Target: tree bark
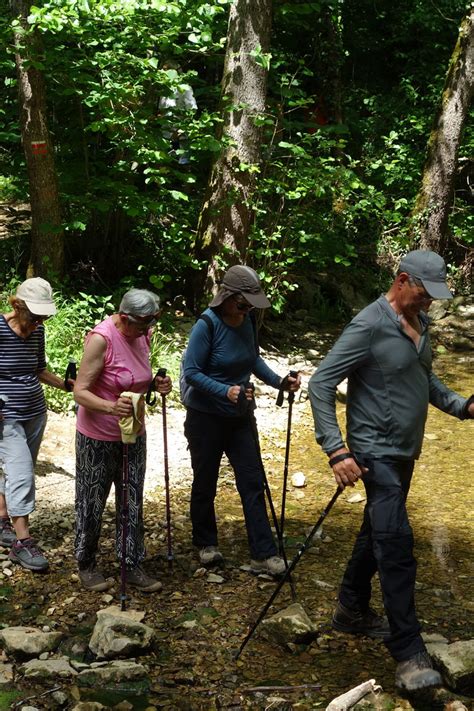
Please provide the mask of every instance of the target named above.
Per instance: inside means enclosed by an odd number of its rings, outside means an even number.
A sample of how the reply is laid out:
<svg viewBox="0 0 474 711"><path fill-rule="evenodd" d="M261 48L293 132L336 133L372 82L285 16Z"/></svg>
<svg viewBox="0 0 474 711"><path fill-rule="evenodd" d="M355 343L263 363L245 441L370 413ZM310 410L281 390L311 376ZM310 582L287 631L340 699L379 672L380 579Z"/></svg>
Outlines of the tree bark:
<svg viewBox="0 0 474 711"><path fill-rule="evenodd" d="M217 257L228 265L245 261L249 233L254 220L254 207L252 202L260 160L261 129L254 120L265 112L268 70L265 64L265 58L268 62L272 19L272 0L237 0L231 6L228 26L226 51L222 83L223 137L227 144L213 165L203 206L199 220L196 241L196 254L200 260L207 260L208 266L203 285L207 293L213 290L218 280L219 267ZM254 53L263 57L261 62Z"/></svg>
<svg viewBox="0 0 474 711"><path fill-rule="evenodd" d="M413 214L412 238L420 248L433 250L441 254L445 252L449 239L448 226L449 216L453 201L459 148L467 116L472 102L474 87L474 5L462 21L457 43L452 54L440 105L428 143L426 160L423 172L422 185L417 197Z"/></svg>
<svg viewBox="0 0 474 711"><path fill-rule="evenodd" d="M32 4L29 0L12 0L11 4L13 13L19 20L21 29L15 32L15 55L18 81L21 131L29 182L30 200L32 220L31 235L31 252L27 276L62 277L64 268L64 235L61 218L58 184L54 156L54 150L47 122L46 95L44 79L40 66L43 57L41 39L26 21Z"/></svg>

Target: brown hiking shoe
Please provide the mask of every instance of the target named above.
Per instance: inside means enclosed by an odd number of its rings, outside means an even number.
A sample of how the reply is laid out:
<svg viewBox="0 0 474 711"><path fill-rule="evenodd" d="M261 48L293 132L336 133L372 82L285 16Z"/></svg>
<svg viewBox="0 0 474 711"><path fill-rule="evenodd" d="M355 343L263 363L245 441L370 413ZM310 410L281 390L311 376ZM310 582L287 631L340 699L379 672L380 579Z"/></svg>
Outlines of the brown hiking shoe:
<svg viewBox="0 0 474 711"><path fill-rule="evenodd" d="M373 638L387 638L390 634L390 627L387 618L379 615L369 607L366 611L356 610L348 608L338 602L332 621L332 627L339 631L351 634L360 635L364 635Z"/></svg>
<svg viewBox="0 0 474 711"><path fill-rule="evenodd" d="M437 671L433 669L431 658L426 651L422 651L407 660L398 663L396 669L395 683L396 687L410 691L414 691L429 687L442 686L442 677Z"/></svg>
<svg viewBox="0 0 474 711"><path fill-rule="evenodd" d="M141 566L138 566L132 569L128 569L126 579L127 584L135 588L144 592L156 592L162 590L162 583L156 579L151 577L143 570Z"/></svg>
<svg viewBox="0 0 474 711"><path fill-rule="evenodd" d="M111 588L114 584L114 580L110 578L106 579L103 574L99 571L94 562L85 568L79 569L78 574L83 587L88 590L98 592L102 592Z"/></svg>

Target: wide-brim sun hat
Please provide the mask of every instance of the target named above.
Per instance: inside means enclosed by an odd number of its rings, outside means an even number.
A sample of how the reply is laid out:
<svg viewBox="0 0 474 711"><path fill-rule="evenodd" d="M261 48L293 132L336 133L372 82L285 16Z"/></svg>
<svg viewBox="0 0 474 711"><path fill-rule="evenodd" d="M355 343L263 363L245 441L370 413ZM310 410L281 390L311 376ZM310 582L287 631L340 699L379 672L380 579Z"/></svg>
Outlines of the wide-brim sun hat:
<svg viewBox="0 0 474 711"><path fill-rule="evenodd" d="M446 265L442 257L433 251L427 250L415 250L408 253L400 262L399 270L419 279L422 283L426 291L432 299L452 299L453 296L446 283Z"/></svg>
<svg viewBox="0 0 474 711"><path fill-rule="evenodd" d="M262 309L270 307L270 302L263 291L260 280L254 269L244 265L236 265L229 268L224 275L218 291L216 295L210 303L210 307L216 307L220 305L230 296L237 294L241 294L251 306Z"/></svg>
<svg viewBox="0 0 474 711"><path fill-rule="evenodd" d="M39 277L35 277L26 280L17 288L15 296L25 302L26 305L30 312L39 316L50 316L56 314L56 307L54 303L52 287L47 281Z"/></svg>

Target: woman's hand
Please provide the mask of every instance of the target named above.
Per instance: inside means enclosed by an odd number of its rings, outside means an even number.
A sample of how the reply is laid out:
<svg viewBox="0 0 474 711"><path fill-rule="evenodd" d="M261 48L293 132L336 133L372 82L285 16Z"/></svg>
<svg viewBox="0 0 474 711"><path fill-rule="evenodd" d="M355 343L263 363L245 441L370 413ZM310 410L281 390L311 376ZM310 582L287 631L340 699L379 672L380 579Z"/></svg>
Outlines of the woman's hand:
<svg viewBox="0 0 474 711"><path fill-rule="evenodd" d="M241 390L241 387L238 385L233 385L235 386L230 386L227 392L227 397L233 404L237 404Z"/></svg>
<svg viewBox="0 0 474 711"><path fill-rule="evenodd" d="M132 415L133 409L132 402L131 398L127 397L120 396L117 401L113 404L109 414L120 417L128 417Z"/></svg>
<svg viewBox="0 0 474 711"><path fill-rule="evenodd" d="M155 389L157 392L163 395L167 395L171 392L172 388L172 382L169 376L162 377L156 376L154 381Z"/></svg>
<svg viewBox="0 0 474 711"><path fill-rule="evenodd" d="M289 375L285 377L284 381L285 381L283 389L288 392L295 392L299 390L301 386L301 374L298 372L295 377Z"/></svg>
<svg viewBox="0 0 474 711"><path fill-rule="evenodd" d="M254 387L246 387L244 390L245 396L248 401L250 401L254 400L254 391L255 391Z"/></svg>

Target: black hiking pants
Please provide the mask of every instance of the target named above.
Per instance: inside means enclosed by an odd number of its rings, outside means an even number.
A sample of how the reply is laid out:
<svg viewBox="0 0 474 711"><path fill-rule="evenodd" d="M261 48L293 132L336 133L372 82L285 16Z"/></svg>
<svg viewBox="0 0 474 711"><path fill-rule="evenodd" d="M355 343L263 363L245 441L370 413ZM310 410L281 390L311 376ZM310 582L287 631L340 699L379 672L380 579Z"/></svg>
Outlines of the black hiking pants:
<svg viewBox="0 0 474 711"><path fill-rule="evenodd" d="M246 526L251 557L260 560L276 555L277 550L268 519L265 501L263 473L258 453L250 415L239 417L228 417L203 412L188 408L184 427L185 435L188 441L194 475L191 496L191 515L193 535L193 544L199 547L216 546L218 541L216 519L214 503L221 460L225 452L234 471L237 487L242 503Z"/></svg>
<svg viewBox="0 0 474 711"><path fill-rule="evenodd" d="M368 608L371 595L371 579L378 571L385 609L390 625L392 635L384 642L395 660L404 661L425 648L420 633L421 627L416 615L414 596L417 564L413 554L413 535L406 508L406 501L415 462L390 459L383 460L371 459L358 454L357 459L370 470L363 477L367 498L362 526L358 535L342 581L339 597L341 603L350 608L364 610Z"/></svg>

